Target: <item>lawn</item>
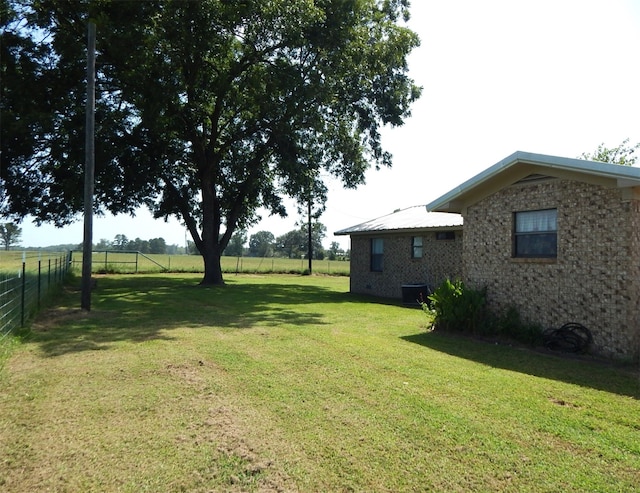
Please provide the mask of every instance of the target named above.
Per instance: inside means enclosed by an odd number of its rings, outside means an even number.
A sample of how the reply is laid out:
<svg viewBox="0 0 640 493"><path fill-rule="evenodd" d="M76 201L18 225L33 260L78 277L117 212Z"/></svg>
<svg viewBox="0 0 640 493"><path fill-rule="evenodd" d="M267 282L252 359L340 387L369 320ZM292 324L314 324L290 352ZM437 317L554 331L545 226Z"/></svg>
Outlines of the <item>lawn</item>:
<svg viewBox="0 0 640 493"><path fill-rule="evenodd" d="M640 381L634 369L426 332L426 316L419 310L348 294L348 277L227 275L227 287L198 287L198 274L109 276L99 278L90 314L78 311L79 293L72 282L53 308L43 313L33 324L31 336L12 349L0 372L0 488L9 492L55 491L134 492L355 491L396 492L411 491L616 492L637 491L640 475Z"/></svg>

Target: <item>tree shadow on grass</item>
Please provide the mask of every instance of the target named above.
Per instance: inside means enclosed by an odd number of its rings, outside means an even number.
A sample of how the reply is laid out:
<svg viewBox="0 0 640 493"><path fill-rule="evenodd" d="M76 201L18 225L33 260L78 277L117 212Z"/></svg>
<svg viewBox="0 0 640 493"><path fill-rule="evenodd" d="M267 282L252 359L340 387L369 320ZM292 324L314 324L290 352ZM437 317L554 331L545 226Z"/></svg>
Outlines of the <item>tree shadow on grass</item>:
<svg viewBox="0 0 640 493"><path fill-rule="evenodd" d="M265 282L247 284L231 281L225 286L198 287L197 279L183 276L141 276L103 277L98 280L98 286L92 297L92 308L90 312L79 310L80 291L68 288L56 303L56 307L41 313L33 323L32 338L47 356L58 356L66 353L108 349L116 342L142 342L152 340L174 340L169 331L178 328L195 328L248 329L260 326L296 325L302 327L325 324L322 310L311 310L303 305L353 302L348 293L341 293L319 286L297 283L294 276L289 284Z"/></svg>
<svg viewBox="0 0 640 493"><path fill-rule="evenodd" d="M602 361L566 355L535 351L528 348L502 345L460 336L435 332L423 332L418 334L402 337L405 340L438 351L493 367L514 371L542 378L550 379L640 399L640 375L637 369Z"/></svg>

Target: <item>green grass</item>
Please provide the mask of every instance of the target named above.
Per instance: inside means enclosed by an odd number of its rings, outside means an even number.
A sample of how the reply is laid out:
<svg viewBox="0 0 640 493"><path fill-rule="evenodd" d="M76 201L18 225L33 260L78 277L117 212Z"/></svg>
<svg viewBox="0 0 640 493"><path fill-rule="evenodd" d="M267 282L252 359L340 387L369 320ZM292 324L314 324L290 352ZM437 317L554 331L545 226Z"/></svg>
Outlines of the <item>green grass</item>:
<svg viewBox="0 0 640 493"><path fill-rule="evenodd" d="M16 275L21 269L24 260L26 272L37 272L39 263L42 272L46 274L48 267L50 261L51 267L53 270L57 262L67 262L66 252L45 252L29 251L25 252L19 251L8 251L0 250L0 275L5 274Z"/></svg>
<svg viewBox="0 0 640 493"><path fill-rule="evenodd" d="M92 258L92 270L96 273L159 273L165 271L177 273L201 273L204 269L202 256L197 255L169 255L155 254L137 255L133 253L111 252L94 252ZM303 259L242 257L223 256L220 261L223 272L228 274L243 273L304 273L308 268L308 260ZM313 273L348 276L350 272L350 263L346 261L313 260L312 265ZM0 273L5 272L16 273L22 267L23 252L17 251L0 251ZM26 270L37 271L39 259L41 261L42 269L46 269L49 258L53 260L63 258L65 254L53 254L31 251L26 253ZM72 257L72 264L77 273L82 270L82 251L74 251Z"/></svg>
<svg viewBox="0 0 640 493"><path fill-rule="evenodd" d="M308 276L227 276L227 287L197 287L199 275L126 275L100 278L90 314L78 311L79 293L68 290L34 325L31 338L14 349L0 374L0 485L4 491L156 491L505 491L522 492L591 491L636 492L640 467L640 380L632 369L484 343L425 331L426 319L421 311L348 294L348 278Z"/></svg>

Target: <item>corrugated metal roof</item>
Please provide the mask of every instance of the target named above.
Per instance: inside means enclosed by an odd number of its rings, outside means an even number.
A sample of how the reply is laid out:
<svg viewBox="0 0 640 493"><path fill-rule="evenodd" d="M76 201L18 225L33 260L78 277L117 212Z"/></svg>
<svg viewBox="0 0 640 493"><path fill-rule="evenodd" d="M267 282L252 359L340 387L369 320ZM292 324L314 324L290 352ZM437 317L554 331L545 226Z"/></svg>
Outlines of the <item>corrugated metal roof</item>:
<svg viewBox="0 0 640 493"><path fill-rule="evenodd" d="M373 232L413 230L420 229L431 229L451 227L457 229L461 229L463 221L461 215L453 213L432 212L428 212L423 204L396 211L390 214L350 227L340 230L334 233L336 235L348 235Z"/></svg>
<svg viewBox="0 0 640 493"><path fill-rule="evenodd" d="M455 203L475 188L494 179L498 175L509 169L519 165L535 165L549 170L549 174L553 174L553 169L615 179L619 187L627 187L640 186L640 168L580 159L568 158L518 151L473 177L427 205L427 211L445 211L458 212L459 206Z"/></svg>

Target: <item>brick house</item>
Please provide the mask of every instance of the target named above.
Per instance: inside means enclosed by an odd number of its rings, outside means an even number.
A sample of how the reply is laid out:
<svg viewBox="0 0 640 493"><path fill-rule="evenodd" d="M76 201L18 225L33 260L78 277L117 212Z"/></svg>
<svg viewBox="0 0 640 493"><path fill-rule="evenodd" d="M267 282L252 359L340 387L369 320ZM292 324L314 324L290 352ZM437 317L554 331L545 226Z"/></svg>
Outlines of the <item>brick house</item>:
<svg viewBox="0 0 640 493"><path fill-rule="evenodd" d="M437 285L446 278L456 278L462 276L462 217L458 214L436 212L430 213L422 205L409 208L338 231L335 235L349 235L351 239L350 292L398 299L414 295L411 288L423 286L430 287ZM416 299L407 299L407 303L414 303Z"/></svg>
<svg viewBox="0 0 640 493"><path fill-rule="evenodd" d="M489 305L498 310L515 305L524 319L539 323L546 327L558 327L567 322L578 322L589 328L594 337L593 353L634 362L640 360L640 168L521 152L516 152L426 206L429 211L461 214L464 219L464 240L462 246L462 279L472 286L486 286Z"/></svg>

